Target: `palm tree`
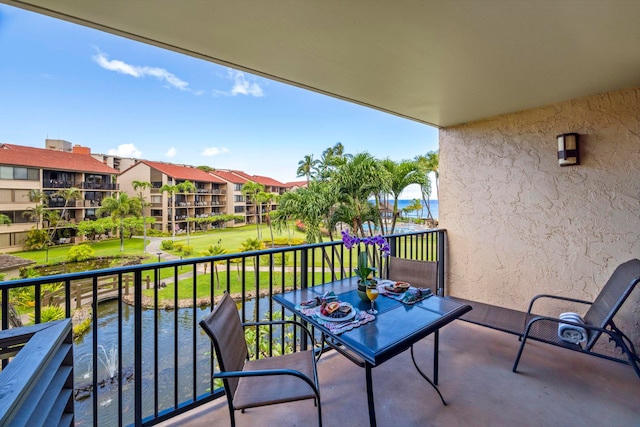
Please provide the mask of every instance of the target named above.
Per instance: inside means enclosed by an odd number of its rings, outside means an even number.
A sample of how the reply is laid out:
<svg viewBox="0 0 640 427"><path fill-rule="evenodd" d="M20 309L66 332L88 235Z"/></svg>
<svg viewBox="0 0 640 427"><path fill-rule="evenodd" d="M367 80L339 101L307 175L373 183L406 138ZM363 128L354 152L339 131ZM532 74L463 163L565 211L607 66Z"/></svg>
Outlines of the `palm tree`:
<svg viewBox="0 0 640 427"><path fill-rule="evenodd" d="M298 162L297 177L305 176L308 184L312 176L316 166L320 161L313 159L313 154L310 155L305 155L303 159Z"/></svg>
<svg viewBox="0 0 640 427"><path fill-rule="evenodd" d="M406 212L417 212L422 210L423 206L420 200L416 198L417 199L412 199L411 202L405 209Z"/></svg>
<svg viewBox="0 0 640 427"><path fill-rule="evenodd" d="M321 159L316 167L317 170L316 179L325 181L329 179L336 168L344 164L347 160L352 158L352 154L344 154L344 146L339 142L332 147L329 147L323 151Z"/></svg>
<svg viewBox="0 0 640 427"><path fill-rule="evenodd" d="M57 222L56 220L56 225L51 233L51 241L57 232L57 226L60 222L60 219L66 220L66 215L70 202L77 199L82 197L82 193L81 190L75 187L71 187L62 189L54 193L53 196L63 198L64 202L64 206Z"/></svg>
<svg viewBox="0 0 640 427"><path fill-rule="evenodd" d="M349 222L354 232L364 234L363 224L366 219L365 214L372 208L368 200L372 195L388 193L391 178L390 173L384 168L380 166L379 162L366 151L347 158L345 162L337 167L333 173L330 181L334 192L339 195L341 204L349 206L352 217Z"/></svg>
<svg viewBox="0 0 640 427"><path fill-rule="evenodd" d="M147 226L146 221L145 208L148 204L144 196L144 191L152 188L152 183L144 181L134 180L132 184L135 191L139 191L137 195L142 209L143 229L143 253L146 253L146 249L147 231L146 233Z"/></svg>
<svg viewBox="0 0 640 427"><path fill-rule="evenodd" d="M416 184L423 186L426 184L426 176L423 171L418 162L407 160L396 162L389 159L381 160L381 165L388 171L391 178L389 182L389 190L388 192L393 199L392 221L390 234L394 234L398 213L398 200L402 191L406 189L409 185Z"/></svg>
<svg viewBox="0 0 640 427"><path fill-rule="evenodd" d="M124 218L132 216L140 216L142 208L139 198L130 198L127 193L119 192L113 197L107 197L102 200L101 206L97 211L97 216L110 216L119 223L120 246L120 251L124 252Z"/></svg>
<svg viewBox="0 0 640 427"><path fill-rule="evenodd" d="M252 202L256 204L256 209L258 214L256 222L258 239L261 239L260 225L261 215L261 204L259 204L256 197L258 193L263 192L265 189L263 185L252 181L247 181L242 187L242 193L248 201Z"/></svg>
<svg viewBox="0 0 640 427"><path fill-rule="evenodd" d="M307 188L299 188L294 191L285 193L280 196L278 208L272 216L276 228L281 229L286 225L287 221L293 219L302 221L305 227L306 237L307 243L317 243L322 242L321 228L323 216L323 212L327 206L327 202L325 196L319 187L321 183L312 180Z"/></svg>
<svg viewBox="0 0 640 427"><path fill-rule="evenodd" d="M203 252L203 255L208 256L216 256L226 254L227 250L222 247L220 243L216 245L210 245L207 250ZM213 264L214 271L217 283L217 288L220 289L220 281L217 266L221 261L214 261Z"/></svg>
<svg viewBox="0 0 640 427"><path fill-rule="evenodd" d="M175 194L180 191L176 184L173 180L174 184L167 184L163 185L160 189L161 192L167 192L172 202L171 216L172 232L172 241L175 241L175 219L176 215L175 202Z"/></svg>
<svg viewBox="0 0 640 427"><path fill-rule="evenodd" d="M436 192L439 196L439 155L438 151L430 151L426 155L416 156L415 160L419 163L427 175L430 173L434 173L435 180ZM433 220L433 217L430 208L431 180L427 180L427 185L421 189L423 200L426 205L428 218Z"/></svg>
<svg viewBox="0 0 640 427"><path fill-rule="evenodd" d="M266 219L269 226L270 232L272 249L274 246L274 238L273 229L271 221L270 214L272 207L272 202L277 196L273 193L262 191L256 195L257 202L261 207L263 203L266 207L265 212Z"/></svg>
<svg viewBox="0 0 640 427"><path fill-rule="evenodd" d="M182 193L185 197L185 202L188 193L194 193L197 189L196 187L191 181L187 180L177 185L178 191ZM189 216L189 209L187 204L187 245L191 244L190 243L190 237Z"/></svg>

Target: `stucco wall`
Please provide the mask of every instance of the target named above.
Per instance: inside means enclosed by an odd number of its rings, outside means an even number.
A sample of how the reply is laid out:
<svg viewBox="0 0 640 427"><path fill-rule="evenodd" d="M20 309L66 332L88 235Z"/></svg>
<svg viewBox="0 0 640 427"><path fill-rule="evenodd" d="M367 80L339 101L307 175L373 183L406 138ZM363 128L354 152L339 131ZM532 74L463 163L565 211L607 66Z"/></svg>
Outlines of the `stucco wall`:
<svg viewBox="0 0 640 427"><path fill-rule="evenodd" d="M632 258L640 258L640 88L579 99L440 130L440 225L448 231L448 260L447 277L450 294L522 310L533 295L541 293L559 294L592 300L618 264ZM581 166L562 167L558 166L556 134L574 132L580 133ZM626 317L639 329L638 288L632 296L634 308L626 307Z"/></svg>

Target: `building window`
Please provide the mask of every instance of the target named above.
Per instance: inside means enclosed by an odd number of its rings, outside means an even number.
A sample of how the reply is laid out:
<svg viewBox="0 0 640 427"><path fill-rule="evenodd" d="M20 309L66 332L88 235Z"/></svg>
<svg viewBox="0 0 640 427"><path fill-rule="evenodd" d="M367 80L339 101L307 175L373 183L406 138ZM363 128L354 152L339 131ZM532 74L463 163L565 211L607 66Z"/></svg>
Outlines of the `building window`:
<svg viewBox="0 0 640 427"><path fill-rule="evenodd" d="M234 207L234 212L237 213L244 213L245 211L245 207L243 206L238 206Z"/></svg>
<svg viewBox="0 0 640 427"><path fill-rule="evenodd" d="M234 184L234 191L242 191L242 186L244 185L240 184Z"/></svg>
<svg viewBox="0 0 640 427"><path fill-rule="evenodd" d="M235 195L234 197L234 201L237 202L244 202L245 200L244 196L240 195Z"/></svg>
<svg viewBox="0 0 640 427"><path fill-rule="evenodd" d="M15 180L28 180L39 181L39 169L20 167L4 166L0 166L0 179Z"/></svg>

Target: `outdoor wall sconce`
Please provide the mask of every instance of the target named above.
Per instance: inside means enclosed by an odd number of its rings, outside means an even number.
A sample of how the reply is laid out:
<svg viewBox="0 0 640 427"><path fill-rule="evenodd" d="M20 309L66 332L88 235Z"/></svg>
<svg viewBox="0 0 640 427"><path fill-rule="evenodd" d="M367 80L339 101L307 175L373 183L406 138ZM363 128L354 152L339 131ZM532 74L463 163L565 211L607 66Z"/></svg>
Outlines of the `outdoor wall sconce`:
<svg viewBox="0 0 640 427"><path fill-rule="evenodd" d="M576 133L568 133L564 134L557 135L558 149L558 157L559 165L562 166L579 165L579 135Z"/></svg>

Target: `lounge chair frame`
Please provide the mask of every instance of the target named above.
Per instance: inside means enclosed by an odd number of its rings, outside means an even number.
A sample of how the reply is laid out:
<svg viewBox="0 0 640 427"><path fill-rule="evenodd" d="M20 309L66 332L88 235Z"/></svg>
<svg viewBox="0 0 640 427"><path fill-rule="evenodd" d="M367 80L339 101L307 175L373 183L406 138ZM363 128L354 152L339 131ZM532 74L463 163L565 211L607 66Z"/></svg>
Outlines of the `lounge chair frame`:
<svg viewBox="0 0 640 427"><path fill-rule="evenodd" d="M576 351L609 360L631 365L636 374L640 379L640 358L631 340L618 328L613 319L640 280L640 260L632 259L618 266L594 301L589 301L561 296L544 294L533 297L526 312L511 309L455 297L447 296L451 300L471 305L473 309L459 319L486 327L517 335L521 343L512 370L516 373L526 342L530 339ZM439 263L389 257L388 274L389 279L407 281L418 286L437 288ZM535 303L545 298L590 305L584 317L585 323L580 325L555 317L538 315L533 312ZM585 328L588 334L588 341L584 345L567 342L557 337L558 326L561 322ZM595 344L603 333L621 350L623 358L597 351Z"/></svg>
<svg viewBox="0 0 640 427"><path fill-rule="evenodd" d="M640 358L632 342L615 324L613 318L636 286L640 281L640 260L632 259L618 266L599 294L593 302L572 298L546 294L537 295L532 299L526 312L527 320L521 340L521 344L512 369L516 373L527 339L534 340L622 363L630 364L640 379ZM584 317L584 324L572 322L549 316L537 316L532 314L534 305L539 300L546 298L584 304L590 306ZM560 322L584 328L589 336L585 345L567 342L559 338L557 333ZM594 350L594 346L603 333L620 348L626 359L614 357Z"/></svg>

